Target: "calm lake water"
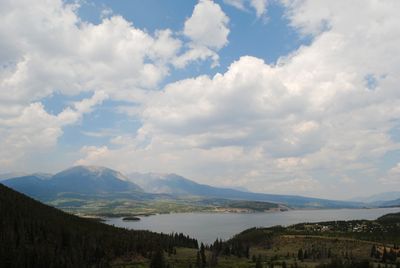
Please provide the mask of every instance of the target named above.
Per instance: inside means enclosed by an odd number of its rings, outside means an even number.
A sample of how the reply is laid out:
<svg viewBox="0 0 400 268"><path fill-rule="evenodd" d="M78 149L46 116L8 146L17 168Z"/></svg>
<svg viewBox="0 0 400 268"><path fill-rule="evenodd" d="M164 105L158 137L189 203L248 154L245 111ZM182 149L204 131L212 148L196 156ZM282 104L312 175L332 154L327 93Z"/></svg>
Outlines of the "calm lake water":
<svg viewBox="0 0 400 268"><path fill-rule="evenodd" d="M400 212L400 208L380 208L376 209L341 209L319 210L295 210L284 212L251 213L247 214L233 213L182 213L166 214L142 217L140 221L130 222L123 221L122 218L107 219L106 223L120 227L141 230L149 230L157 232L169 233L174 232L181 232L195 238L204 243L212 243L217 238L227 239L244 230L253 227L268 227L276 225L281 225L285 226L303 222L314 222L336 220L348 220L363 219L372 220L388 213Z"/></svg>

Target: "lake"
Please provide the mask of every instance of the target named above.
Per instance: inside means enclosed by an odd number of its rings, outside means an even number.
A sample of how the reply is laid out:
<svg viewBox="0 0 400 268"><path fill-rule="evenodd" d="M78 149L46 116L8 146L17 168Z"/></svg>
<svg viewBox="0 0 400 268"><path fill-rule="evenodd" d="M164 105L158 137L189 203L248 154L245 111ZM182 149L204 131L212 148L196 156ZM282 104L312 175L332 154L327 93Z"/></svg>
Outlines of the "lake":
<svg viewBox="0 0 400 268"><path fill-rule="evenodd" d="M107 219L106 222L108 224L131 229L144 230L167 233L176 232L181 232L199 240L205 243L210 243L214 242L216 238L227 239L244 230L253 227L268 227L276 225L281 225L285 226L303 222L313 222L337 220L352 220L361 219L372 220L388 213L400 212L400 208L377 208L375 209L340 209L318 210L294 210L283 212L249 213L182 213L164 214L142 217L140 221L128 222L118 218Z"/></svg>

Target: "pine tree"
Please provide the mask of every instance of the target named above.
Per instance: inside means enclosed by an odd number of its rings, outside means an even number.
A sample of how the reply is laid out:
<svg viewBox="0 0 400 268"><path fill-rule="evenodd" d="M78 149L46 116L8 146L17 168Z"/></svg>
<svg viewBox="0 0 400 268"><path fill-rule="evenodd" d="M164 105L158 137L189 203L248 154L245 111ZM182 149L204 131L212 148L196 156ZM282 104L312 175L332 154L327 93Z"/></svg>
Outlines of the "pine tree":
<svg viewBox="0 0 400 268"><path fill-rule="evenodd" d="M382 256L382 262L387 262L388 258L388 254L385 246L384 249Z"/></svg>
<svg viewBox="0 0 400 268"><path fill-rule="evenodd" d="M263 268L263 266L261 260L261 255L259 255L256 261L256 263L255 268Z"/></svg>
<svg viewBox="0 0 400 268"><path fill-rule="evenodd" d="M201 257L200 258L200 253L201 252L197 251L196 264L196 268L202 268Z"/></svg>
<svg viewBox="0 0 400 268"><path fill-rule="evenodd" d="M203 243L201 243L200 250L200 254L202 267L205 267L207 263L206 261L205 248Z"/></svg>
<svg viewBox="0 0 400 268"><path fill-rule="evenodd" d="M151 268L166 268L166 264L163 251L162 249L158 249L153 255L151 260L150 267Z"/></svg>
<svg viewBox="0 0 400 268"><path fill-rule="evenodd" d="M302 261L303 259L303 251L304 250L300 249L298 251L298 259Z"/></svg>

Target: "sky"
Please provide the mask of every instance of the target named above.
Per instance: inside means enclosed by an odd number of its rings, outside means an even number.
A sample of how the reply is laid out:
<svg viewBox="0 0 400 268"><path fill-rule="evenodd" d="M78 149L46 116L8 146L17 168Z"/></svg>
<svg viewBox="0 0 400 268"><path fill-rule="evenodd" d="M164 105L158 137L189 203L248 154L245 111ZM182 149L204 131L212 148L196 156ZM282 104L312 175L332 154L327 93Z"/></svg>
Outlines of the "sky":
<svg viewBox="0 0 400 268"><path fill-rule="evenodd" d="M97 165L109 167L127 174L134 172L177 173L198 182L217 186L240 187L257 192L304 195L328 198L344 199L387 191L400 190L400 45L400 0L339 0L331 1L309 0L168 0L64 0L0 0L0 172L56 172L74 165Z"/></svg>

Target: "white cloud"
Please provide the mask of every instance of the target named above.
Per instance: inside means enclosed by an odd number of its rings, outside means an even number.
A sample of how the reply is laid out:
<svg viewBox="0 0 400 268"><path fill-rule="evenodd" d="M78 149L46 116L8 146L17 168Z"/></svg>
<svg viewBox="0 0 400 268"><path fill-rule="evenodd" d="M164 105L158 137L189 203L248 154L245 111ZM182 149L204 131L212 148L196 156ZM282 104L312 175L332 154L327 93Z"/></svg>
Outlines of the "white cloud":
<svg viewBox="0 0 400 268"><path fill-rule="evenodd" d="M244 56L232 63L227 71L212 77L200 76L171 83L161 91L154 91L171 71L171 66L182 67L193 61L211 59L214 65L218 63L218 51L228 44L229 19L218 4L209 0L200 0L184 25L182 35L188 42L178 39L177 34L168 29L149 33L136 27L120 16L109 14L98 24L84 22L76 14L77 5L66 5L61 1L38 0L33 4L27 0L0 1L0 63L0 167L15 167L22 156L54 146L63 132L63 126L79 123L83 115L89 113L107 98L139 103L143 106L122 106L119 111L140 117L143 124L135 135L110 134L110 146L86 146L82 148L80 163L100 164L127 171L177 172L210 184L226 181L258 191L294 190L298 188L311 195L330 195L343 184L347 184L343 191L363 191L377 189L370 185L379 181L397 183L398 166L381 175L379 164L385 154L400 147L390 134L400 116L400 92L398 88L400 73L400 56L397 52L400 42L400 18L396 13L400 8L400 2L396 0L379 1L367 0L346 1L282 0L290 24L303 34L313 37L311 43L280 59L276 65L268 65L263 60L249 56ZM72 104L56 115L49 114L39 100L55 92L66 95L75 95L85 92L93 92L92 97ZM266 13L268 1L226 1L241 9L253 8L259 17ZM368 86L368 77L376 77L373 89Z"/></svg>
<svg viewBox="0 0 400 268"><path fill-rule="evenodd" d="M238 9L242 10L246 10L245 3L245 1L243 0L223 0L224 3L231 5Z"/></svg>
<svg viewBox="0 0 400 268"><path fill-rule="evenodd" d="M57 115L52 115L46 112L43 106L40 102L33 103L26 107L21 108L15 115L4 118L0 118L0 145L2 149L0 152L0 166L11 168L16 168L19 164L17 160L27 155L44 151L56 145L58 139L63 133L62 127L73 124L79 121L83 115L91 112L94 106L101 104L108 96L103 92L96 92L92 97L72 104L72 106L66 108Z"/></svg>
<svg viewBox="0 0 400 268"><path fill-rule="evenodd" d="M224 3L231 5L241 10L247 10L247 6L250 6L255 11L258 18L261 17L267 13L268 0L224 0Z"/></svg>
<svg viewBox="0 0 400 268"><path fill-rule="evenodd" d="M228 19L217 4L210 1L202 1L197 4L192 17L188 19L185 25L184 33L191 41L187 44L175 37L170 29L159 30L152 34L134 27L132 23L120 16L109 14L98 25L83 21L77 15L77 5L66 5L61 0L49 1L43 0L35 1L35 5L25 0L7 0L0 3L0 13L2 20L0 27L0 59L2 63L0 71L0 102L5 103L15 102L27 104L45 97L55 92L67 95L74 95L84 91L102 90L112 98L140 103L147 90L157 89L160 82L169 74L171 64L182 66L196 60L212 58L213 62L218 62L218 54L215 52L227 43L227 35L229 31L226 27ZM211 16L207 23L201 22L206 16Z"/></svg>
<svg viewBox="0 0 400 268"><path fill-rule="evenodd" d="M18 0L16 1L2 1L1 7L2 13L2 23L0 27L0 39L9 40L1 45L0 50L9 52L0 56L2 62L7 62L6 68L1 68L0 99L8 102L15 101L28 103L33 100L38 100L56 91L67 95L76 94L83 91L103 90L113 98L133 98L131 92L157 88L158 84L168 73L167 63L176 55L181 46L181 42L172 37L172 32L168 30L156 32L154 36L132 26L130 22L119 16L114 16L104 19L100 24L96 25L82 21L77 17L74 6L65 5L60 1L36 1L34 5L29 1ZM6 94L11 91L15 94Z"/></svg>
<svg viewBox="0 0 400 268"><path fill-rule="evenodd" d="M75 4L66 4L60 0L39 0L34 2L23 0L6 0L0 2L0 15L2 19L0 26L0 116L0 128L2 132L2 145L11 153L17 146L19 151L31 151L30 147L36 143L39 149L44 143L34 141L35 138L47 140L49 146L54 146L57 140L62 134L62 127L67 124L78 122L82 114L91 112L94 103L100 103L106 96L114 100L120 100L133 103L141 103L151 96L151 91L158 89L160 82L169 74L171 67L178 59L178 55L194 48L184 46L184 42L177 38L175 33L168 29L158 30L152 34L137 28L129 21L107 9L102 13L102 21L97 24L82 21L77 14L79 6ZM56 116L48 114L40 101L44 98L56 94L72 96L79 95L83 92L94 92L92 98L73 105ZM204 60L210 57L216 62L218 58L217 53L205 46L223 45L219 43L202 44L202 38L194 33L190 46L194 46L199 42L205 47L193 49L198 53L184 58L184 65L194 60ZM218 15L215 11L214 4L211 4L210 11ZM14 120L15 129L7 129ZM210 3L200 3L207 9ZM29 122L21 123L25 118L29 118ZM8 169L7 165L0 165Z"/></svg>
<svg viewBox="0 0 400 268"><path fill-rule="evenodd" d="M211 58L214 66L218 64L218 55L216 52L228 44L228 35L230 31L228 27L229 19L218 4L211 0L200 0L195 7L191 16L185 21L183 34L192 41L188 44L189 50L175 60L175 65L178 67L183 67L190 61L201 59L202 60L209 58Z"/></svg>
<svg viewBox="0 0 400 268"><path fill-rule="evenodd" d="M250 2L251 6L255 9L257 17L260 17L266 13L267 9L267 4L268 4L267 0L251 0Z"/></svg>
<svg viewBox="0 0 400 268"><path fill-rule="evenodd" d="M189 38L196 44L211 48L220 49L228 43L227 37L229 33L227 26L229 19L222 10L219 5L214 2L210 0L200 0L198 4L194 8L192 16L185 22L184 30L184 34Z"/></svg>
<svg viewBox="0 0 400 268"><path fill-rule="evenodd" d="M398 88L400 73L400 56L396 51L400 44L399 17L396 12L400 7L400 1L355 1L350 4L346 1L323 2L311 1L282 1L287 9L287 16L293 26L314 37L310 45L301 47L293 53L280 59L276 65L269 65L257 58L246 56L233 63L225 73L213 77L201 76L172 83L146 103L142 116L143 126L128 144L120 149L110 150L99 158L82 158L83 162L113 163L124 170L130 169L120 159L135 159L136 168L164 172L173 171L207 182L230 178L239 185L246 184L250 190L272 190L271 185L276 187L300 188L312 195L329 196L341 189L344 196L352 191L375 191L377 186L371 186L380 177L379 164L385 154L400 147L391 137L390 132L400 115L400 92ZM368 88L366 79L370 74L381 78L373 91ZM349 184L350 179L358 183ZM346 184L345 189L340 188L342 184Z"/></svg>
<svg viewBox="0 0 400 268"><path fill-rule="evenodd" d="M387 185L400 185L400 163L399 163L390 169L388 171L384 176L380 178L380 182Z"/></svg>

